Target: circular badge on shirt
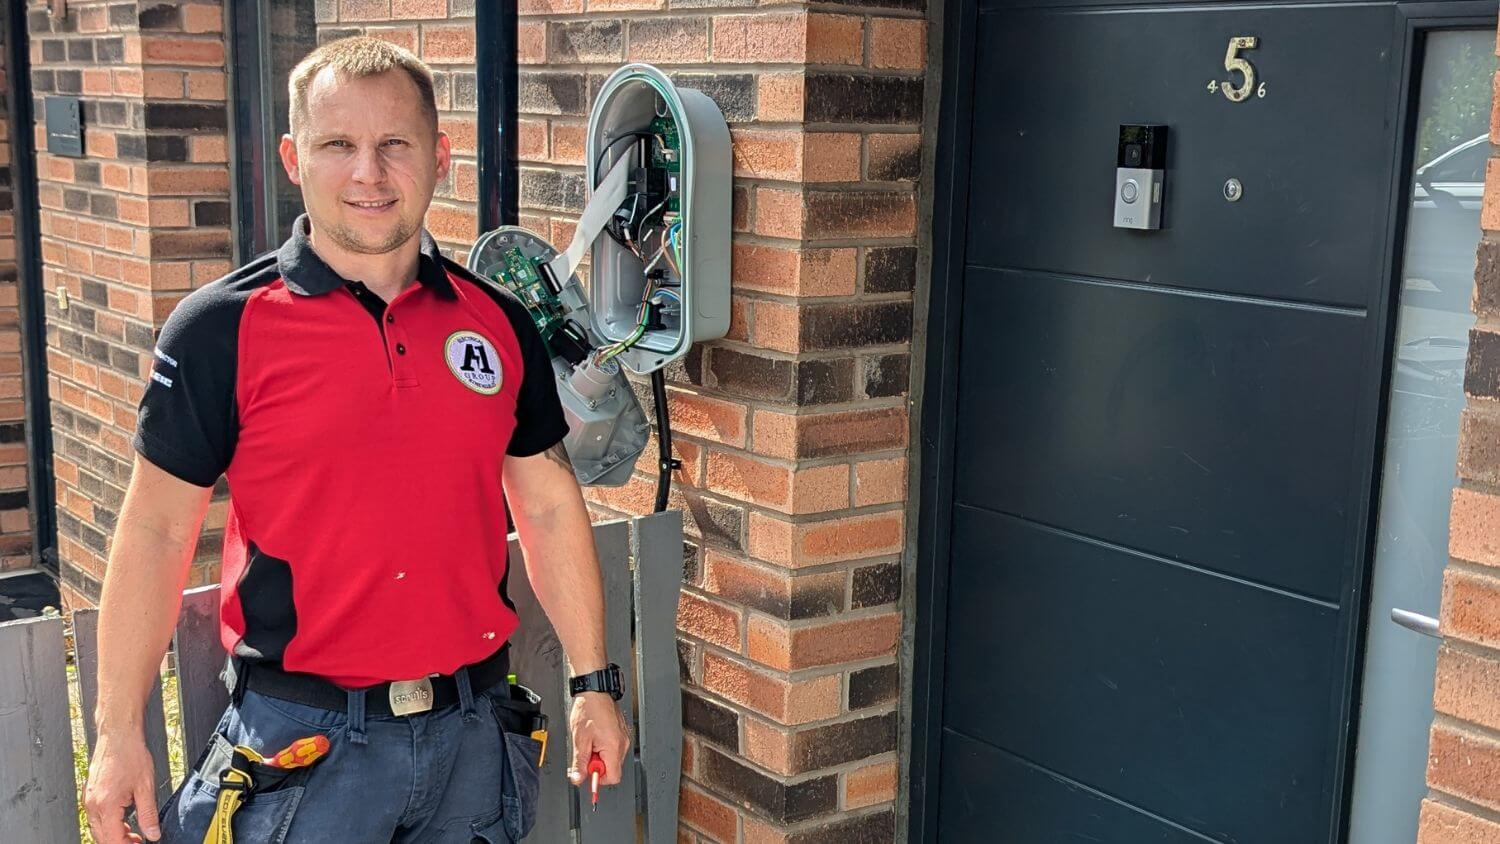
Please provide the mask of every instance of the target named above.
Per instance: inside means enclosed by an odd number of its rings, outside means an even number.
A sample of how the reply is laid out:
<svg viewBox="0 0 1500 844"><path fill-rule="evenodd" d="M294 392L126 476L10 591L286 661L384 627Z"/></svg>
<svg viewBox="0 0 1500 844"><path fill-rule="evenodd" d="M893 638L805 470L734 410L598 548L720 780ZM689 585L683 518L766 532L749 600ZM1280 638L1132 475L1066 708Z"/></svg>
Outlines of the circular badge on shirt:
<svg viewBox="0 0 1500 844"><path fill-rule="evenodd" d="M486 395L493 395L500 390L502 382L502 368L495 346L484 336L472 330L462 330L450 335L445 344L445 358L450 370L460 382L476 392Z"/></svg>

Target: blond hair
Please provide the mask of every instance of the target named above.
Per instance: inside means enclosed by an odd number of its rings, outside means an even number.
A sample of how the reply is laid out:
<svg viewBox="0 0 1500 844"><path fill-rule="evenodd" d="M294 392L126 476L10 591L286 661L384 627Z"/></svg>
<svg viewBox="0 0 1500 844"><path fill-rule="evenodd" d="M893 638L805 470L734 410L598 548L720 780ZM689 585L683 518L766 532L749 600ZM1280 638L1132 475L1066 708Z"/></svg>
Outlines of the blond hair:
<svg viewBox="0 0 1500 844"><path fill-rule="evenodd" d="M313 80L323 69L331 67L342 78L358 78L377 75L398 69L404 71L416 85L425 111L435 132L437 128L437 111L435 101L433 72L427 65L406 49L386 41L366 36L354 36L328 42L310 53L292 70L288 85L290 97L289 118L290 131L295 137L301 118L306 115L308 91Z"/></svg>

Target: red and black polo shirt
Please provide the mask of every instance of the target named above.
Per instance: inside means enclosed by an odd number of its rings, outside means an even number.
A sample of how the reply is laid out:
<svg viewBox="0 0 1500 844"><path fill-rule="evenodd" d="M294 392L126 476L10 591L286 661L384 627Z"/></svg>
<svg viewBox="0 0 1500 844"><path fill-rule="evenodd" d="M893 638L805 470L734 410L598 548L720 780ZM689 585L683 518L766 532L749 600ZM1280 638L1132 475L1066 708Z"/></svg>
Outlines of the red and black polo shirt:
<svg viewBox="0 0 1500 844"><path fill-rule="evenodd" d="M305 216L283 247L186 296L165 323L140 411L135 446L146 459L184 481L210 487L224 474L230 494L222 567L221 636L226 649L248 660L263 660L352 687L453 671L495 653L518 622L507 594L507 531L502 488L503 458L536 454L558 443L567 432L546 347L523 305L510 294L444 258L424 231L417 281L388 304L358 282L339 277L311 248Z"/></svg>

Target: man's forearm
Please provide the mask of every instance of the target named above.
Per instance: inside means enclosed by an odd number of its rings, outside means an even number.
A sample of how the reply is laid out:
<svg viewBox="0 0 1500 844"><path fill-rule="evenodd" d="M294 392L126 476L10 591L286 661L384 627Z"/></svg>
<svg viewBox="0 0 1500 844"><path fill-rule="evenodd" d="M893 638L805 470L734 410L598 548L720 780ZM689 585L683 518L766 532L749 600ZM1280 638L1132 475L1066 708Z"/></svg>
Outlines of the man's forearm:
<svg viewBox="0 0 1500 844"><path fill-rule="evenodd" d="M607 663L604 635L604 603L602 582L588 513L581 496L540 512L514 512L520 539L527 562L527 573L534 592L552 624L575 672L586 673L603 668Z"/></svg>
<svg viewBox="0 0 1500 844"><path fill-rule="evenodd" d="M146 699L172 634L181 602L181 594L208 498L197 512L184 512L169 520L149 517L132 506L135 489L124 505L103 585L98 632L99 676L97 705L93 717L100 730L141 730Z"/></svg>

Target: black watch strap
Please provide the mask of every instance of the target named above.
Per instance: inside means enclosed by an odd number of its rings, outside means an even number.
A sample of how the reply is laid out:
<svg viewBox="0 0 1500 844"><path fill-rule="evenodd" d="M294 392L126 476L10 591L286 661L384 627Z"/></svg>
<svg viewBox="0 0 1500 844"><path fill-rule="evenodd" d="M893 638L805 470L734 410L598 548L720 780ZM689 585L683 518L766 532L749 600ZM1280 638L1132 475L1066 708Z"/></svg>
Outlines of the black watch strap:
<svg viewBox="0 0 1500 844"><path fill-rule="evenodd" d="M619 666L611 662L607 667L587 674L572 677L569 681L569 690L570 696L574 697L586 692L602 692L610 694L613 699L617 701L623 697L623 689Z"/></svg>

